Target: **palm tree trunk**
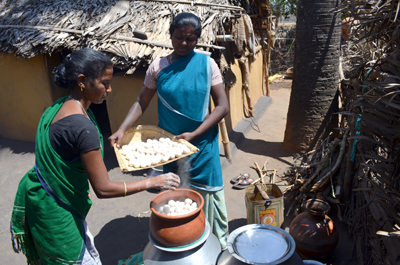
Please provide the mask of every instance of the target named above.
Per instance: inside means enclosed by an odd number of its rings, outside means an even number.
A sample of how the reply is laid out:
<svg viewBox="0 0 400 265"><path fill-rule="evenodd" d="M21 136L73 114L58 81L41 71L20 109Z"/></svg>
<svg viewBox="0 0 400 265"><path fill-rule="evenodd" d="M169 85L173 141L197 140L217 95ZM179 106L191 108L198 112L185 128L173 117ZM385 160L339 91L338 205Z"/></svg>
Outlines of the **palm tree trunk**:
<svg viewBox="0 0 400 265"><path fill-rule="evenodd" d="M340 50L340 38L341 34L340 21L340 14L333 13L332 9L338 6L340 2L339 0L300 0L297 7L296 38L294 64L293 80L284 141L284 146L297 152L303 152L311 150L337 126L338 117L334 113L338 111L339 62Z"/></svg>

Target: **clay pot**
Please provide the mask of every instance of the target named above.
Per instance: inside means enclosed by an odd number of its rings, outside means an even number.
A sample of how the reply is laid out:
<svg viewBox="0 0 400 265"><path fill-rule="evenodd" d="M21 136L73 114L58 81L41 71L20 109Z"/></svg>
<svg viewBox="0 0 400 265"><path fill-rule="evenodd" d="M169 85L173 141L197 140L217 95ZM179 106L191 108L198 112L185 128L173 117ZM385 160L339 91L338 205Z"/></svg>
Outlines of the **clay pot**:
<svg viewBox="0 0 400 265"><path fill-rule="evenodd" d="M333 252L337 245L339 239L339 235L333 222L327 215L330 210L329 204L319 199L311 199L306 202L305 211L301 213L296 217L293 220L290 225L289 234L294 238L296 245L296 251L307 257L317 259L327 256Z"/></svg>
<svg viewBox="0 0 400 265"><path fill-rule="evenodd" d="M152 212L150 218L150 232L154 239L163 245L171 247L184 246L194 242L202 236L205 230L205 216L202 208L204 204L204 199L198 192L187 189L177 189L174 191L171 190L162 192L155 196L150 203L150 207ZM197 202L198 208L194 211L184 215L170 216L157 212L160 206L165 205L170 200L183 200L189 198L196 202Z"/></svg>

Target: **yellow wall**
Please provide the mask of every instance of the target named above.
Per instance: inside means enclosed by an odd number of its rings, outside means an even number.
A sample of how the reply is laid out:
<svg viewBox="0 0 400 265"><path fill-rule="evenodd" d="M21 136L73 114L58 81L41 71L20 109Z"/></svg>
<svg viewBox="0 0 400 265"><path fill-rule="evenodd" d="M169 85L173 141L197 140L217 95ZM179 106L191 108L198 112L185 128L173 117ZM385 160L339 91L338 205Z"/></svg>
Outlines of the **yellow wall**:
<svg viewBox="0 0 400 265"><path fill-rule="evenodd" d="M107 99L107 109L109 117L111 132L115 132L123 121L130 108L137 98L143 85L145 75L145 71L137 71L132 75L126 76L122 73L118 73L113 76L112 85L112 92ZM157 104L157 95L155 95L147 109L143 115L133 126L141 124L146 125L158 125Z"/></svg>
<svg viewBox="0 0 400 265"><path fill-rule="evenodd" d="M51 92L49 88L49 82L46 64L46 58L43 56L37 56L31 59L27 59L17 58L13 55L8 54L0 58L0 78L1 82L0 97L1 102L0 105L0 137L25 141L35 141L36 131L38 123L43 112L46 108L52 104Z"/></svg>
<svg viewBox="0 0 400 265"><path fill-rule="evenodd" d="M242 76L240 68L238 63L230 67L234 73L236 77L236 82L230 89L226 89L230 106L230 112L225 118L228 134L244 117L243 103L242 82ZM263 66L262 53L261 51L256 54L256 61L253 62L250 69L250 85L251 97L253 108L259 98L263 96L262 79L262 72ZM246 105L247 107L247 102L244 98Z"/></svg>
<svg viewBox="0 0 400 265"><path fill-rule="evenodd" d="M12 55L7 55L0 58L0 80L2 80L2 89L0 89L0 122L1 126L0 137L18 140L34 141L39 120L44 110L60 97L68 94L68 90L57 87L52 81L52 69L60 63L60 59L58 55L49 56L45 55L37 56L28 60L17 58ZM116 131L137 97L143 84L145 73L144 69L126 77L122 72L114 74L112 84L112 91L107 100L107 109L112 133ZM242 94L242 77L240 68L237 63L231 67L236 76L237 81L230 89L226 88L231 110L225 118L228 133L244 118ZM250 87L253 106L262 95L262 53L258 52L257 59L252 65L250 71ZM134 125L143 124L158 125L157 110L157 96L155 96L144 114Z"/></svg>

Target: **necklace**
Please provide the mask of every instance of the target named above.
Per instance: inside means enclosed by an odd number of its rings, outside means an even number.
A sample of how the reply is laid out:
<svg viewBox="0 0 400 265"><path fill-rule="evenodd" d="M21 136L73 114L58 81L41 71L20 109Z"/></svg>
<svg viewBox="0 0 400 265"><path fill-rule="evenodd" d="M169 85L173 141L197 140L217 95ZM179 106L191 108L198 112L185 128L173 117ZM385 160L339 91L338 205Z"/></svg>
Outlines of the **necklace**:
<svg viewBox="0 0 400 265"><path fill-rule="evenodd" d="M80 101L75 99L70 96L67 97L73 100L78 103L81 107L85 115L90 119L90 117L83 106Z"/></svg>

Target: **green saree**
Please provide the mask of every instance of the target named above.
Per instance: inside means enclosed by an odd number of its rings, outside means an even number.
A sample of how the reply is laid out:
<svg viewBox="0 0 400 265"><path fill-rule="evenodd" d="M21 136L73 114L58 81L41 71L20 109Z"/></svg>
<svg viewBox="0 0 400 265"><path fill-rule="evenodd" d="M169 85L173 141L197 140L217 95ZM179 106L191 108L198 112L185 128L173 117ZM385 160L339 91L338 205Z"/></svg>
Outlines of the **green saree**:
<svg viewBox="0 0 400 265"><path fill-rule="evenodd" d="M36 164L21 180L16 194L10 227L14 251L21 251L26 255L28 264L81 264L86 249L84 220L92 204L88 196L89 190L88 180L80 160L72 163L66 162L55 152L50 143L49 136L49 126L66 99L65 97L58 100L46 110L40 120L37 131L35 152L36 158ZM94 123L100 135L101 144L103 140L98 125ZM94 122L93 113L88 109L88 113Z"/></svg>

